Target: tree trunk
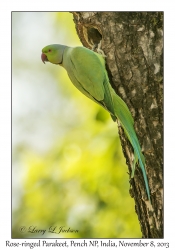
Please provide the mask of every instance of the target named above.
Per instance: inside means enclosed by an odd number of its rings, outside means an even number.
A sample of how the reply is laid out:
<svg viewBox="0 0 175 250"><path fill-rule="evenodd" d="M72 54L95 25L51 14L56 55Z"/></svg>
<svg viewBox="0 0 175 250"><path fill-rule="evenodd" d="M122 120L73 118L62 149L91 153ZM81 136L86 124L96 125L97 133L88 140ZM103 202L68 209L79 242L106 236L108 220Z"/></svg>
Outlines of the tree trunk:
<svg viewBox="0 0 175 250"><path fill-rule="evenodd" d="M130 180L131 187L130 191L131 197L134 197L136 211L140 223L143 238L163 238L163 12L73 12L74 20L79 38L85 47L96 49L101 39L101 48L106 56L106 66L111 85L119 96L126 102L131 112L135 122L135 128L146 162L146 170L148 178L151 195L151 203L148 201L141 169L137 167L134 178ZM129 170L131 176L131 166L133 159L133 150L121 127L119 125L119 132L123 150Z"/></svg>

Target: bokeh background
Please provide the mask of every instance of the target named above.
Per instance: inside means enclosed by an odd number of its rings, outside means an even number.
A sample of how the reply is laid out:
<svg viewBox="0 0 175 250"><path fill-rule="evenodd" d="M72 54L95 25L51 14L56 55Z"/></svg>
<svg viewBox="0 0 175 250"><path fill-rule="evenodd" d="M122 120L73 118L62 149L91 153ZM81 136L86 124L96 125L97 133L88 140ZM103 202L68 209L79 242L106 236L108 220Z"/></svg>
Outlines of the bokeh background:
<svg viewBox="0 0 175 250"><path fill-rule="evenodd" d="M127 167L123 156L117 129L117 124L113 122L108 113L80 93L72 84L63 68L49 63L43 64L40 57L42 48L49 44L58 43L70 46L82 46L76 32L72 14L67 12L12 12L12 238L137 238L141 237L140 228L134 206L134 202L129 193L129 178ZM58 232L60 227L72 230L72 232L62 232L58 234L49 232L50 227L55 228ZM36 230L47 229L44 235ZM33 230L34 233L28 232Z"/></svg>

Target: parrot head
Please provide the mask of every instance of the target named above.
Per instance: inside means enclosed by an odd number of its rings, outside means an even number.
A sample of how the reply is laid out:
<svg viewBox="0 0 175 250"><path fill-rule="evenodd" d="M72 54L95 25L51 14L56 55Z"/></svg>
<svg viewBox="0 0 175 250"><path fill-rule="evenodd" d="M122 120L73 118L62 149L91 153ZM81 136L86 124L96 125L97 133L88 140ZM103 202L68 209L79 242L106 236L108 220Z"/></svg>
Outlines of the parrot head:
<svg viewBox="0 0 175 250"><path fill-rule="evenodd" d="M63 58L64 48L65 50L66 46L57 44L52 44L47 46L42 49L41 59L43 62L44 64L47 61L51 62L49 63L58 64L62 64Z"/></svg>

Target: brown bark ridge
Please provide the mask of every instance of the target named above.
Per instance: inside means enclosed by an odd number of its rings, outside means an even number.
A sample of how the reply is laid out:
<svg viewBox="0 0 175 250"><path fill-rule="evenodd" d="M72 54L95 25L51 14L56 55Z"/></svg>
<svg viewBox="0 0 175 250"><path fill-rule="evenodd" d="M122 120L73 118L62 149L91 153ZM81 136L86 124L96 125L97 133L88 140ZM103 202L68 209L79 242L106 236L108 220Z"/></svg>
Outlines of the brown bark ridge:
<svg viewBox="0 0 175 250"><path fill-rule="evenodd" d="M163 12L72 12L78 35L83 45L91 49L98 47L96 46L101 40L101 47L106 56L106 66L111 84L116 92L127 104L132 114L135 124L135 128L146 162L146 169L151 195L151 205L147 198L144 181L141 170L137 166L134 178L130 180L131 187L130 191L131 197L135 198L135 208L140 224L143 238L163 238ZM126 138L121 127L119 125L119 132L123 150L129 170L131 176L131 166L133 159L133 150L130 144Z"/></svg>

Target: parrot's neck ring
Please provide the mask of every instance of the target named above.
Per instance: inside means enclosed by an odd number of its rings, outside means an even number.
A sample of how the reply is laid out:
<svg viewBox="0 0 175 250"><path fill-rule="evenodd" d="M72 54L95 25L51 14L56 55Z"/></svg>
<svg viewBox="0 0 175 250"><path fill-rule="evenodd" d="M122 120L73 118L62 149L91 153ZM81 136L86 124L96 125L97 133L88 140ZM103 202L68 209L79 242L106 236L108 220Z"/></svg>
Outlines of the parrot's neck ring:
<svg viewBox="0 0 175 250"><path fill-rule="evenodd" d="M62 65L63 61L63 58L64 52L67 46L64 46L64 49L62 51L62 55L61 62L55 64L59 65Z"/></svg>

